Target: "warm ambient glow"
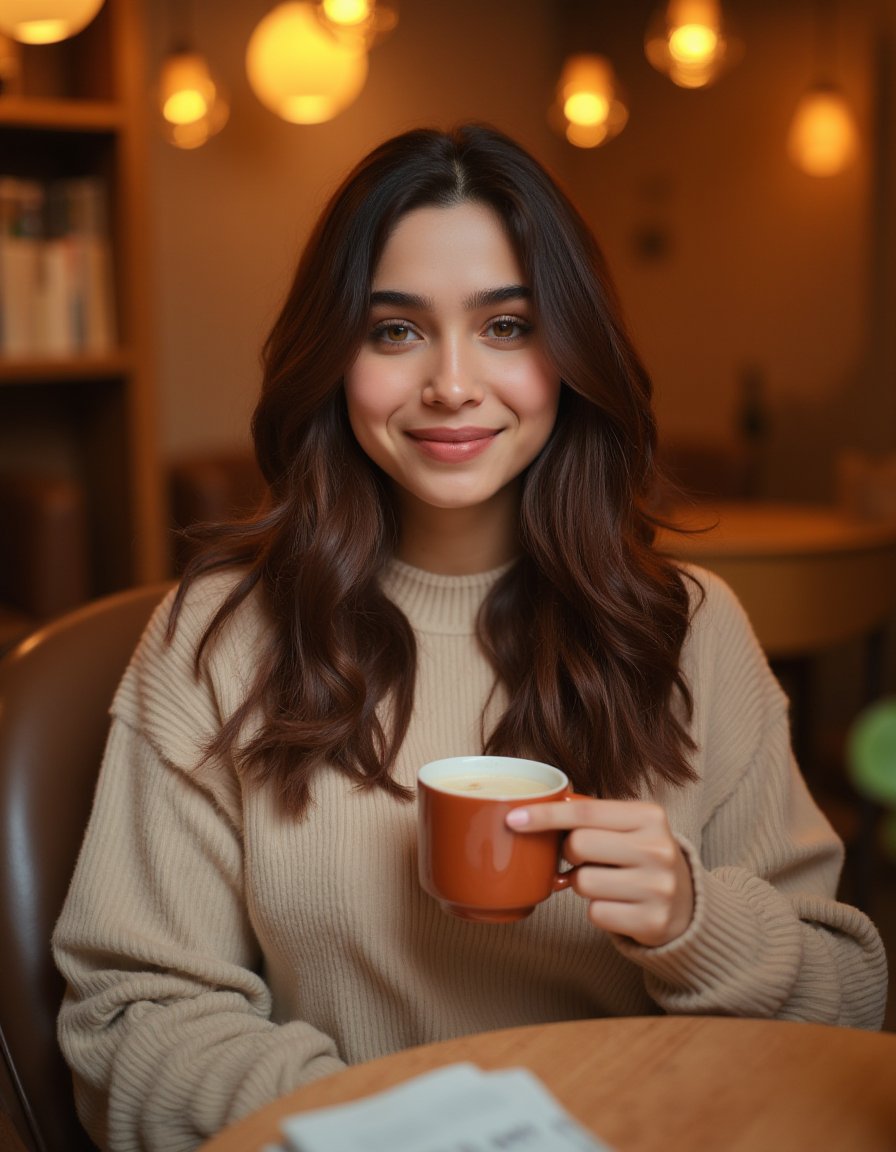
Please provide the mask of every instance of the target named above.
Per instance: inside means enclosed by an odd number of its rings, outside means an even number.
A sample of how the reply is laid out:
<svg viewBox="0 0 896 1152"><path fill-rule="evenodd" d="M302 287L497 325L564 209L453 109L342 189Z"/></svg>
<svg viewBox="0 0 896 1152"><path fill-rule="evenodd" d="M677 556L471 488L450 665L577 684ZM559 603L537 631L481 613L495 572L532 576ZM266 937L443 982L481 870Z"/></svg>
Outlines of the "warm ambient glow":
<svg viewBox="0 0 896 1152"><path fill-rule="evenodd" d="M158 101L163 120L163 133L168 142L178 147L192 149L202 145L222 128L228 119L229 107L225 96L211 76L207 62L200 53L186 49L170 53L164 60L161 67L158 91Z"/></svg>
<svg viewBox="0 0 896 1152"><path fill-rule="evenodd" d="M565 61L557 87L556 103L551 117L555 125L566 137L568 141L578 147L591 148L603 143L619 133L627 121L628 113L620 97L612 66L606 57L593 54L576 54Z"/></svg>
<svg viewBox="0 0 896 1152"><path fill-rule="evenodd" d="M48 44L64 40L78 33L97 15L105 0L0 0L0 31L25 44Z"/></svg>
<svg viewBox="0 0 896 1152"><path fill-rule="evenodd" d="M567 126L565 132L566 140L575 146L585 149L596 147L608 139L608 131L605 124L581 124L570 122Z"/></svg>
<svg viewBox="0 0 896 1152"><path fill-rule="evenodd" d="M788 140L788 150L795 164L808 174L821 177L839 174L854 159L858 149L858 132L849 108L842 94L833 86L824 85L814 88L800 100L793 119Z"/></svg>
<svg viewBox="0 0 896 1152"><path fill-rule="evenodd" d="M645 53L651 64L680 87L691 88L705 87L714 82L739 54L741 45L725 32L719 0L671 0L668 4L652 18L645 36Z"/></svg>
<svg viewBox="0 0 896 1152"><path fill-rule="evenodd" d="M0 32L0 95L18 91L21 78L22 56L20 44Z"/></svg>
<svg viewBox="0 0 896 1152"><path fill-rule="evenodd" d="M318 20L313 4L304 2L288 2L279 5L260 21L250 37L246 55L246 65L249 81L258 99L267 107L287 121L303 124L319 123L332 119L351 104L363 90L368 70L367 57L363 41L359 38L336 37Z"/></svg>

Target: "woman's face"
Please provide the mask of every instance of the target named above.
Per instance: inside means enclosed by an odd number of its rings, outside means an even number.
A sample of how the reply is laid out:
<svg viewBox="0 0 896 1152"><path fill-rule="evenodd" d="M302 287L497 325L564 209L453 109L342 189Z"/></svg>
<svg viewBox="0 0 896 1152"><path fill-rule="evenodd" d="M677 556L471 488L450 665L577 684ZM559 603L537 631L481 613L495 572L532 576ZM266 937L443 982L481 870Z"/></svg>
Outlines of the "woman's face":
<svg viewBox="0 0 896 1152"><path fill-rule="evenodd" d="M507 497L507 490L543 448L555 424L560 388L559 377L549 364L536 328L530 291L512 247L495 212L479 203L465 203L453 206L417 208L400 219L387 242L372 282L368 336L345 378L348 413L353 431L364 452L396 483L402 510L473 509Z"/></svg>

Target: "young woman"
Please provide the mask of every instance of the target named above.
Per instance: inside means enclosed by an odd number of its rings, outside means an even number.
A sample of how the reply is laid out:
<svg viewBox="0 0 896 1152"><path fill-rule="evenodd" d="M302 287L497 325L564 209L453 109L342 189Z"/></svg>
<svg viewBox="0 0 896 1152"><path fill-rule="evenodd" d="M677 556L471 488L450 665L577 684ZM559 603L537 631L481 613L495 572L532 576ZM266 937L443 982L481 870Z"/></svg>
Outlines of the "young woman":
<svg viewBox="0 0 896 1152"><path fill-rule="evenodd" d="M186 1149L295 1085L399 1048L474 1031L569 1018L665 1012L742 1014L880 1027L886 968L878 933L860 912L835 901L842 848L810 797L790 754L787 704L731 591L706 572L681 569L651 549L655 434L649 380L627 336L601 255L581 218L541 167L512 141L481 125L449 132L415 131L388 141L358 165L323 213L265 349L264 382L253 425L257 456L271 489L267 506L251 521L222 527L150 625L119 690L91 823L54 943L69 989L60 1020L60 1043L75 1072L83 1121L102 1148ZM516 925L481 925L450 918L418 887L414 857L414 777L426 760L486 750L556 763L590 799L518 810L508 819L521 835L545 825L569 830L564 856L580 867L574 886Z"/></svg>

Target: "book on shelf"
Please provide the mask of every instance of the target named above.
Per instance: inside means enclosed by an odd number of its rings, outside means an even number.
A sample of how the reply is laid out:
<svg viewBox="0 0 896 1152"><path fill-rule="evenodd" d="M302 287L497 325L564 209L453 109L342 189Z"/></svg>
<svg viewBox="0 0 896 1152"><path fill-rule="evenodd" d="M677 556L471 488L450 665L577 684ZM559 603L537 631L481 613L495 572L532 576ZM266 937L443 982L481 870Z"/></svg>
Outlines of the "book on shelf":
<svg viewBox="0 0 896 1152"><path fill-rule="evenodd" d="M105 182L93 176L41 181L0 176L0 353L5 357L100 355L113 350L116 344L114 292Z"/></svg>

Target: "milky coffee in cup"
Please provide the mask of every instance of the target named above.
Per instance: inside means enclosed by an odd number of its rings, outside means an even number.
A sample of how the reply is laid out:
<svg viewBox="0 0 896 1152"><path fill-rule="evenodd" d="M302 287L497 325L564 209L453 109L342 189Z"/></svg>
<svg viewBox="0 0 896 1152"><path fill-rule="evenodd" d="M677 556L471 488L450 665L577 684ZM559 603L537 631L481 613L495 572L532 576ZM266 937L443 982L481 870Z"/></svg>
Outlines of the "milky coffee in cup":
<svg viewBox="0 0 896 1152"><path fill-rule="evenodd" d="M479 774L442 778L437 785L443 790L467 795L497 799L515 797L527 797L539 795L551 790L542 781L526 776L517 776L508 774L490 776Z"/></svg>
<svg viewBox="0 0 896 1152"><path fill-rule="evenodd" d="M426 764L418 771L418 869L421 886L448 912L463 919L486 922L509 922L527 917L539 902L569 885L569 875L558 873L562 832L518 833L505 825L505 815L515 807L564 800L573 796L566 775L556 767L536 761L504 756L469 756L443 759Z"/></svg>

